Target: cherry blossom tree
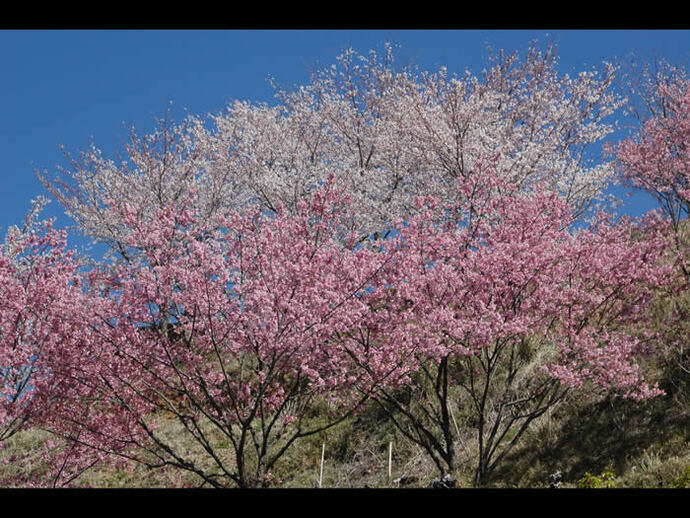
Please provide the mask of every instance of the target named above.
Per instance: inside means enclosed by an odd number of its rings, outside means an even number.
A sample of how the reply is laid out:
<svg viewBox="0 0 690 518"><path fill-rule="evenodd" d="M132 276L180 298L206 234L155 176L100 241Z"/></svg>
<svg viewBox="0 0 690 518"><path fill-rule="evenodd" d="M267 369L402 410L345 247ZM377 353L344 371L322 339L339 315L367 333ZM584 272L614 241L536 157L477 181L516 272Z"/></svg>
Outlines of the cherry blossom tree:
<svg viewBox="0 0 690 518"><path fill-rule="evenodd" d="M75 158L55 177L42 172L39 176L86 235L106 243L118 255L129 259L133 252L126 244L127 227L114 207L125 202L151 214L177 203L190 187L196 189L200 221L211 221L215 215L256 202L272 212L281 204L291 214L332 172L353 198L354 227L363 239L372 234L384 236L393 222L416 213L415 196L431 194L444 201L455 201L457 177L471 177L475 160L499 153L503 158L496 173L527 191L535 181L564 198L581 214L600 198L612 175L611 165L588 163L586 152L612 130L605 121L622 103L610 89L615 68L607 65L603 72L585 71L574 77L558 74L556 51L550 47L540 51L534 44L524 55L495 53L481 75L452 75L445 68L434 73L394 67L392 47L388 46L381 58L373 51L364 57L348 49L331 68L314 73L310 83L290 92L278 90L276 106L237 101L224 112L205 120L192 116L177 126L166 117L155 132L146 136L132 135L125 159L107 159L95 145Z"/></svg>
<svg viewBox="0 0 690 518"><path fill-rule="evenodd" d="M39 221L38 216L48 200L40 197L34 201L22 227L13 226L8 230L4 245L0 249L0 449L4 449L7 440L18 432L32 428L40 429L65 395L64 368L79 362L80 348L89 314L84 303L80 270L82 264L66 246L66 233L53 228L52 220ZM0 460L4 464L12 463L13 469L0 482L4 486L61 486L69 483L98 462L99 458L86 454L75 455L75 444L66 445L50 439L34 450ZM36 458L41 459L41 468L35 467Z"/></svg>
<svg viewBox="0 0 690 518"><path fill-rule="evenodd" d="M78 263L66 248L66 233L54 229L51 221L37 221L38 215L45 204L45 199L40 198L34 202L22 228L14 226L9 229L4 245L0 249L0 442L15 434L40 412L45 410L39 402L57 390L51 373L63 350L71 348L69 334L74 325L74 303L80 296L79 277L77 273Z"/></svg>
<svg viewBox="0 0 690 518"><path fill-rule="evenodd" d="M656 199L665 216L669 218L674 236L674 243L678 256L679 267L690 282L690 266L688 262L688 248L687 231L684 226L690 212L690 81L678 80L669 83L665 82L660 83L656 92L660 109L642 125L638 133L631 138L625 140L616 147L610 146L610 150L615 151L618 168L625 182L630 186L641 189L650 194Z"/></svg>
<svg viewBox="0 0 690 518"><path fill-rule="evenodd" d="M122 221L129 226L127 246L140 251L145 260L120 264L113 269L90 272L87 277L93 293L90 337L80 347L80 361L64 374L71 381L64 391L64 406L51 411L47 428L87 448L159 468L169 466L195 473L206 484L218 487L232 484L242 487L267 485L277 462L295 441L337 424L364 398L349 390L358 376L332 352L332 334L352 327L369 308L361 299L389 258L355 246L355 236L339 236L348 226L347 200L331 180L291 215L278 206L276 214L263 213L259 207L227 215L214 223L215 230L201 230L192 190L182 211L174 207L157 211L152 219L142 218L139 206L117 206ZM184 439L181 445L160 422L167 416ZM317 404L324 410L318 425L308 419ZM347 248L335 243L336 236L354 246Z"/></svg>
<svg viewBox="0 0 690 518"><path fill-rule="evenodd" d="M614 154L619 173L625 185L647 192L656 199L662 212L670 222L672 259L678 266L678 271L682 278L678 280L676 290L660 301L656 312L658 317L656 325L660 332L659 342L668 353L667 371L669 380L678 389L682 387L690 371L690 359L687 352L688 318L690 314L687 291L690 286L690 228L688 224L690 208L690 82L682 69L678 69L662 62L654 75L648 70L642 74L637 93L647 108L647 116L642 118L640 126L632 136L615 146L609 146L609 151Z"/></svg>
<svg viewBox="0 0 690 518"><path fill-rule="evenodd" d="M394 264L398 281L378 305L395 315L385 323L396 322L397 332L367 323L364 331L341 336L343 346L371 377L372 388L367 389L405 436L425 449L442 474L456 470L457 416L466 416L477 432L476 484L486 484L492 471L517 443L532 422L563 399L569 390L591 384L638 401L661 393L657 387L646 382L639 360L650 352L650 340L644 336L645 309L653 298L653 288L669 283L669 268L659 261L665 249L663 220L651 216L642 228L628 221L613 222L603 216L592 227L572 233L573 216L569 207L553 193L538 191L528 197L514 196L515 189L485 170L484 180L460 185L465 203L444 206L432 197L419 205L428 209L401 228L393 246L405 249ZM397 364L402 377L388 378L379 375Z"/></svg>

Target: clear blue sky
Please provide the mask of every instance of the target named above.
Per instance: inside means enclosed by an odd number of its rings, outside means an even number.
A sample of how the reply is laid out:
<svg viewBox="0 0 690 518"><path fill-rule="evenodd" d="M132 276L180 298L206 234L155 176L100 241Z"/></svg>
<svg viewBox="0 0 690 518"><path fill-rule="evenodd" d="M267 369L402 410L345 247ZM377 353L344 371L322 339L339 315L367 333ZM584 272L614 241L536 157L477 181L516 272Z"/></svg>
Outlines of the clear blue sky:
<svg viewBox="0 0 690 518"><path fill-rule="evenodd" d="M220 111L234 99L272 102L273 91L266 79L271 76L284 88L308 82L309 70L329 65L347 46L364 53L371 48L381 49L386 40L401 46L398 62L432 70L445 65L450 71L481 70L488 45L494 49L521 50L532 40L558 43L561 71L573 73L634 52L643 58L662 57L673 63L684 62L690 53L690 30L627 31L623 30L379 30L272 30L180 31L158 30L140 31L98 30L56 31L0 30L0 238L9 225L19 223L29 207L29 199L46 193L34 174L34 168L51 171L64 162L60 145L73 152L87 147L91 136L108 157L121 146L132 123L141 131L152 130L154 118L162 116L170 100L174 117L179 120L187 112L200 115ZM56 217L59 228L71 224L55 201L45 213ZM626 199L628 213L639 213L648 207L643 198L635 197Z"/></svg>

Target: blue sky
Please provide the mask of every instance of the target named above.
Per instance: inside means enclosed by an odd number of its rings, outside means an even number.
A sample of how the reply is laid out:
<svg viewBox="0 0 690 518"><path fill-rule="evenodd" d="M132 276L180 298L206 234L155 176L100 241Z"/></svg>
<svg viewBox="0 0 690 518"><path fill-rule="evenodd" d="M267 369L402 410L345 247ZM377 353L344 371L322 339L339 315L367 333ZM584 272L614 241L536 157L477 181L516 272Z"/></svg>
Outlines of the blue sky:
<svg viewBox="0 0 690 518"><path fill-rule="evenodd" d="M486 56L487 45L494 49L521 50L535 39L544 43L552 41L558 45L561 71L571 73L598 66L602 61L625 57L634 51L642 58L662 57L673 63L683 62L690 54L690 30L383 30L181 30L96 30L58 31L0 30L0 237L9 225L19 223L29 207L29 200L40 194L47 194L35 176L34 169L54 171L57 165L65 165L60 144L73 153L88 146L91 136L108 157L121 148L130 124L147 133L172 100L172 116L179 120L187 112L199 115L220 111L234 99L272 102L273 91L267 80L270 75L284 88L306 83L311 69L327 66L348 46L363 53L372 48L379 50L387 40L400 46L398 62L432 70L444 65L452 72L462 72L466 67L480 72ZM650 206L643 197L626 198L625 210L636 215ZM56 217L59 228L71 223L54 201L45 214Z"/></svg>

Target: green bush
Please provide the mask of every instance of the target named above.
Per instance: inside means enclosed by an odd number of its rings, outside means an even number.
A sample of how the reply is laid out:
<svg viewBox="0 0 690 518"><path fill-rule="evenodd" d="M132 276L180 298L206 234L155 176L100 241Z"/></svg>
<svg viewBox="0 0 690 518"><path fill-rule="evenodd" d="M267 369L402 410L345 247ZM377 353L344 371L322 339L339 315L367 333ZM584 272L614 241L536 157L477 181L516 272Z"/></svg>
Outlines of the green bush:
<svg viewBox="0 0 690 518"><path fill-rule="evenodd" d="M606 471L598 476L592 474L587 471L582 478L577 481L577 488L612 488L616 487L615 481L616 475L611 471Z"/></svg>
<svg viewBox="0 0 690 518"><path fill-rule="evenodd" d="M687 465L679 476L673 479L669 486L672 488L690 488L690 465Z"/></svg>

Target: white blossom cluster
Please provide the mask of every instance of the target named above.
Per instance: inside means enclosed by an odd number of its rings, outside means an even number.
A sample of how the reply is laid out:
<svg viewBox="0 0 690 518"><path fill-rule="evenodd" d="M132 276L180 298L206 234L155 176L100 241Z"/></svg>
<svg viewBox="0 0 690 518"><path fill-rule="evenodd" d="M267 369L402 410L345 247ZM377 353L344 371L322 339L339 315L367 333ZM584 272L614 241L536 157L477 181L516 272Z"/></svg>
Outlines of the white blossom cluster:
<svg viewBox="0 0 690 518"><path fill-rule="evenodd" d="M24 222L21 228L16 225L11 225L7 230L4 243L2 249L3 255L13 261L18 267L22 267L21 260L21 253L28 238L34 235L42 229L48 223L44 220L38 220L39 216L49 201L45 196L39 195L37 198L30 201L31 207L25 217Z"/></svg>
<svg viewBox="0 0 690 518"><path fill-rule="evenodd" d="M481 75L453 75L443 68L434 73L394 69L391 46L382 56L346 51L333 66L313 75L310 83L291 92L279 91L277 106L236 101L222 113L204 118L190 117L179 125L163 120L155 133L141 138L133 133L125 161L106 160L94 145L54 178L40 177L87 235L109 244L114 251L127 255L124 227L112 207L124 203L148 211L168 205L194 203L206 221L225 211L258 201L269 211L281 205L291 211L332 173L353 198L353 229L364 236L387 229L392 222L416 213L415 197L432 195L451 202L458 196L458 180L489 171L513 182L528 193L535 184L560 193L580 215L600 199L614 172L608 164L588 162L587 151L613 130L604 120L624 102L611 91L615 68L605 63L603 72L583 72L573 77L558 74L555 50L531 48L525 55L497 53Z"/></svg>

